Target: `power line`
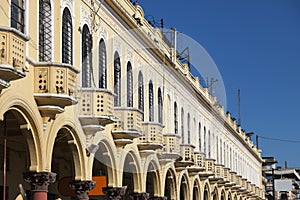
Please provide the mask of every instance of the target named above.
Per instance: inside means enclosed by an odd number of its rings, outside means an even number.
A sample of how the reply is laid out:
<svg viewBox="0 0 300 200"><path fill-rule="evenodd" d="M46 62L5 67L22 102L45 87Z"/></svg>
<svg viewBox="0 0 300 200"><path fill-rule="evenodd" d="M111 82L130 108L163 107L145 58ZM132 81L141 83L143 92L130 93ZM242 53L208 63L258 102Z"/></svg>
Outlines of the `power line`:
<svg viewBox="0 0 300 200"><path fill-rule="evenodd" d="M291 140L285 139L275 138L262 136L258 136L258 137L263 139L277 141L291 143L300 143L300 140Z"/></svg>

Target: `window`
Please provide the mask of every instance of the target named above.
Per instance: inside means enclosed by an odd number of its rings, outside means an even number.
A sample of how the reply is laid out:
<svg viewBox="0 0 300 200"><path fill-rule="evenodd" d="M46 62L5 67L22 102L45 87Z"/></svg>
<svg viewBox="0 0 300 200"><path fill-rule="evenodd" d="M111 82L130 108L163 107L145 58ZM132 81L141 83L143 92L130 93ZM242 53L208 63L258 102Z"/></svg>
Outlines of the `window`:
<svg viewBox="0 0 300 200"><path fill-rule="evenodd" d="M153 85L151 80L150 79L149 86L149 120L150 122L154 121L154 102L153 89Z"/></svg>
<svg viewBox="0 0 300 200"><path fill-rule="evenodd" d="M24 6L24 1L22 0L12 0L11 3L11 27L12 27L18 30L23 33L24 33L24 15L25 11Z"/></svg>
<svg viewBox="0 0 300 200"><path fill-rule="evenodd" d="M72 21L70 12L66 7L63 12L62 23L62 62L65 63L69 64L73 64L72 55L73 48L72 43L73 36L72 27Z"/></svg>
<svg viewBox="0 0 300 200"><path fill-rule="evenodd" d="M208 158L211 158L211 138L210 129L208 132Z"/></svg>
<svg viewBox="0 0 300 200"><path fill-rule="evenodd" d="M216 151L217 149L216 155L216 159L217 163L222 164L220 163L219 162L219 144L218 135L216 138Z"/></svg>
<svg viewBox="0 0 300 200"><path fill-rule="evenodd" d="M174 130L175 134L178 134L178 115L177 104L175 101L174 106Z"/></svg>
<svg viewBox="0 0 300 200"><path fill-rule="evenodd" d="M99 88L107 88L107 60L106 47L105 43L103 39L101 39L99 43Z"/></svg>
<svg viewBox="0 0 300 200"><path fill-rule="evenodd" d="M50 0L40 0L39 3L39 61L44 62L50 62L52 58L52 26L51 11L51 7Z"/></svg>
<svg viewBox="0 0 300 200"><path fill-rule="evenodd" d="M162 89L158 88L158 122L162 124L163 122L163 103L161 90Z"/></svg>
<svg viewBox="0 0 300 200"><path fill-rule="evenodd" d="M127 65L127 107L133 107L133 78L132 67L130 62L128 62Z"/></svg>
<svg viewBox="0 0 300 200"><path fill-rule="evenodd" d="M202 149L201 142L201 124L199 121L198 127L198 131L199 137L198 141L199 139L199 149L200 153Z"/></svg>
<svg viewBox="0 0 300 200"><path fill-rule="evenodd" d="M114 58L114 91L115 95L114 100L114 106L121 106L121 64L119 54L116 52L115 51Z"/></svg>
<svg viewBox="0 0 300 200"><path fill-rule="evenodd" d="M204 125L204 141L203 139L204 145L203 144L204 149L204 153L206 154L206 128Z"/></svg>
<svg viewBox="0 0 300 200"><path fill-rule="evenodd" d="M182 142L184 145L185 140L184 139L184 110L182 107L181 112L181 132Z"/></svg>
<svg viewBox="0 0 300 200"><path fill-rule="evenodd" d="M92 37L88 28L87 25L85 25L83 26L82 35L82 87L86 87L90 88L92 85L92 54Z"/></svg>
<svg viewBox="0 0 300 200"><path fill-rule="evenodd" d="M143 75L141 71L139 71L138 80L138 106L139 110L143 111L144 113L144 88L143 79Z"/></svg>
<svg viewBox="0 0 300 200"><path fill-rule="evenodd" d="M191 144L191 137L190 133L191 135L190 126L190 115L188 112L187 121L188 137L188 144Z"/></svg>

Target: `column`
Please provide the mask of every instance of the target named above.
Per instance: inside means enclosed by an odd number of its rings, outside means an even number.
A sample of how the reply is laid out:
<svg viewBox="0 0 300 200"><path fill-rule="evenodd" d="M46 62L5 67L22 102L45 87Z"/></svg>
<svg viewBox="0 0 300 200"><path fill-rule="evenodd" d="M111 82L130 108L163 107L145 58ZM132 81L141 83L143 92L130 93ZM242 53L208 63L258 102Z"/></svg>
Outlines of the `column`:
<svg viewBox="0 0 300 200"><path fill-rule="evenodd" d="M134 193L129 195L129 199L132 200L148 200L149 198L149 193L144 193L146 192L142 193Z"/></svg>
<svg viewBox="0 0 300 200"><path fill-rule="evenodd" d="M73 197L77 200L88 200L89 198L88 193L89 195L89 191L93 189L95 186L95 182L90 180L86 180L88 181L72 181L70 184L70 188L75 191L75 196Z"/></svg>
<svg viewBox="0 0 300 200"><path fill-rule="evenodd" d="M124 187L109 187L103 188L103 192L107 197L108 199L113 200L119 200L126 194L127 186L122 186Z"/></svg>
<svg viewBox="0 0 300 200"><path fill-rule="evenodd" d="M47 200L48 187L50 183L54 183L56 179L56 173L48 172L28 172L24 174L24 180L31 185L31 199L34 200Z"/></svg>

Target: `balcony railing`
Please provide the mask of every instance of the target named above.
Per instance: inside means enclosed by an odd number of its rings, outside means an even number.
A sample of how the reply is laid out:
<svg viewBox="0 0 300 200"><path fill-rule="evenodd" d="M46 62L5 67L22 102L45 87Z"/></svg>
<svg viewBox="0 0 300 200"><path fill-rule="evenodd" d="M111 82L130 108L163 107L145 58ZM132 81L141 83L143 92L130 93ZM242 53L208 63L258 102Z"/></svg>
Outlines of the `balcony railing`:
<svg viewBox="0 0 300 200"><path fill-rule="evenodd" d="M190 144L181 144L180 147L180 151L181 159L176 162L175 163L175 167L179 169L179 168L183 168L183 169L187 167L188 166L194 165L194 152L195 146Z"/></svg>
<svg viewBox="0 0 300 200"><path fill-rule="evenodd" d="M140 151L149 150L154 150L163 148L163 134L162 136L163 125L159 123L151 122L143 122L142 125L143 135L137 140L139 140L138 147Z"/></svg>
<svg viewBox="0 0 300 200"><path fill-rule="evenodd" d="M180 136L177 134L163 134L163 148L161 153L159 156L160 159L164 159L169 160L169 159L174 160L178 159L180 156Z"/></svg>
<svg viewBox="0 0 300 200"><path fill-rule="evenodd" d="M189 172L189 173L193 174L191 173L197 173L205 170L205 155L204 153L196 152L194 154L194 165L191 166L187 168Z"/></svg>
<svg viewBox="0 0 300 200"><path fill-rule="evenodd" d="M138 109L129 107L123 108L119 107L121 108L116 108L114 109L117 120L112 130L112 134L115 142L118 146L123 146L127 144L132 143L134 138L138 138L138 137L142 136L142 123L143 113L139 110Z"/></svg>
<svg viewBox="0 0 300 200"><path fill-rule="evenodd" d="M35 63L34 66L34 96L42 116L52 116L58 113L63 112L65 107L73 105L77 103L77 100L75 99L76 85L77 74L80 72L72 66L68 64L56 63Z"/></svg>
<svg viewBox="0 0 300 200"><path fill-rule="evenodd" d="M26 57L26 41L28 41L28 37L13 28L7 27L0 27L0 91L10 86L10 81L16 80L25 77L25 73L26 69L25 67Z"/></svg>
<svg viewBox="0 0 300 200"><path fill-rule="evenodd" d="M82 124L92 124L104 126L108 124L110 124L116 121L114 117L114 96L112 92L106 89L88 88L83 88L78 91L77 97L79 106L79 118Z"/></svg>

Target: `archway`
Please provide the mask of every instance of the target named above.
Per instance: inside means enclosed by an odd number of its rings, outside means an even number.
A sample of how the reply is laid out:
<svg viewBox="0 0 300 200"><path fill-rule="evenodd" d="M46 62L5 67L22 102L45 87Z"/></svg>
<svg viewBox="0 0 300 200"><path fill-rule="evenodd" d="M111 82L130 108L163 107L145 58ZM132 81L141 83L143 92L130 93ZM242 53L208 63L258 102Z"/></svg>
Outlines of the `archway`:
<svg viewBox="0 0 300 200"><path fill-rule="evenodd" d="M174 173L173 174L170 168L167 172L165 179L165 183L164 196L167 197L167 200L175 199L176 195L175 190L176 192L176 181Z"/></svg>
<svg viewBox="0 0 300 200"><path fill-rule="evenodd" d="M109 149L109 145L102 141L97 145L99 146L93 146L93 148L98 148L94 156L93 166L92 173L93 179L96 179L100 182L96 184L103 184L100 186L105 187L112 187L114 183L113 170L115 169L114 160L112 157L113 156L111 151ZM101 190L92 195L97 199L105 199Z"/></svg>
<svg viewBox="0 0 300 200"><path fill-rule="evenodd" d="M180 187L180 191L179 196L180 194L180 199L188 200L189 199L189 195L187 194L189 194L188 190L189 192L188 187L188 181L186 177L184 175L181 180Z"/></svg>
<svg viewBox="0 0 300 200"><path fill-rule="evenodd" d="M125 186L127 186L126 194L125 195L125 199L129 199L129 196L133 194L138 183L137 174L137 170L136 163L131 153L128 153L126 156L123 168L123 181L122 185Z"/></svg>
<svg viewBox="0 0 300 200"><path fill-rule="evenodd" d="M225 200L225 194L224 190L222 190L220 200Z"/></svg>
<svg viewBox="0 0 300 200"><path fill-rule="evenodd" d="M214 200L218 200L218 192L217 188L215 188L212 193L212 195L211 199Z"/></svg>
<svg viewBox="0 0 300 200"><path fill-rule="evenodd" d="M200 187L196 180L194 181L193 192L193 200L199 200L200 198L200 192L199 194Z"/></svg>
<svg viewBox="0 0 300 200"><path fill-rule="evenodd" d="M146 191L149 195L150 198L153 198L157 192L158 183L157 180L157 171L152 163L151 162L148 168L147 174L146 187Z"/></svg>
<svg viewBox="0 0 300 200"><path fill-rule="evenodd" d="M206 184L204 191L203 198L203 200L209 200L209 189Z"/></svg>
<svg viewBox="0 0 300 200"><path fill-rule="evenodd" d="M30 185L25 182L24 179L23 174L29 171L30 168L35 169L37 165L36 149L35 144L31 130L32 128L27 118L22 111L17 108L12 108L4 114L4 120L0 122L0 157L0 180L0 199L15 199L20 192L20 187L24 188L24 194L27 193L30 197ZM20 183L23 186L19 186Z"/></svg>
<svg viewBox="0 0 300 200"><path fill-rule="evenodd" d="M227 200L231 200L231 193L229 191Z"/></svg>
<svg viewBox="0 0 300 200"><path fill-rule="evenodd" d="M80 162L79 161L78 153L76 143L72 135L72 130L67 127L62 127L58 132L55 139L52 156L51 171L57 174L56 182L49 186L48 198L60 198L63 200L69 200L71 196L75 196L75 191L71 190L69 186L70 183L75 180L75 167L76 167L74 162L76 157L76 162Z"/></svg>

